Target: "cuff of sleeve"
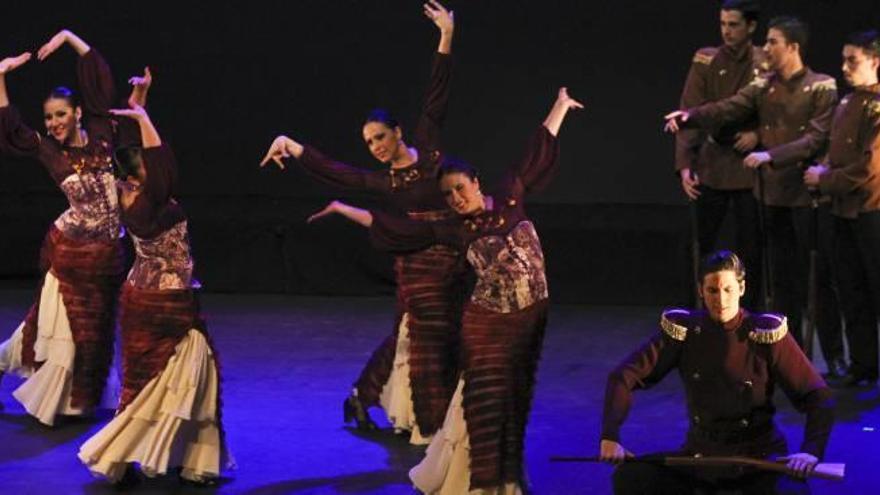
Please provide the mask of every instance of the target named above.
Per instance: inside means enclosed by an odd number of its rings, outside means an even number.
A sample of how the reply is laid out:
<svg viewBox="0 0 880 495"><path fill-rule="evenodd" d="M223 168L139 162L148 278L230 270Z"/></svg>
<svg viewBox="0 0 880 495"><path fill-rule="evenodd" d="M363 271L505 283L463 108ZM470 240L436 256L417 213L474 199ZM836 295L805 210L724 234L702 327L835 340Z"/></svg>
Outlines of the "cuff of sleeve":
<svg viewBox="0 0 880 495"><path fill-rule="evenodd" d="M821 461L823 457L824 453L824 448L812 442L804 442L800 448L800 452L808 453L814 456Z"/></svg>
<svg viewBox="0 0 880 495"><path fill-rule="evenodd" d="M781 146L776 148L768 150L767 151L771 158L769 166L775 169L783 166L788 163L792 160L791 153L787 152L784 147Z"/></svg>
<svg viewBox="0 0 880 495"><path fill-rule="evenodd" d="M620 432L618 427L607 426L602 429L601 440L608 440L620 443Z"/></svg>

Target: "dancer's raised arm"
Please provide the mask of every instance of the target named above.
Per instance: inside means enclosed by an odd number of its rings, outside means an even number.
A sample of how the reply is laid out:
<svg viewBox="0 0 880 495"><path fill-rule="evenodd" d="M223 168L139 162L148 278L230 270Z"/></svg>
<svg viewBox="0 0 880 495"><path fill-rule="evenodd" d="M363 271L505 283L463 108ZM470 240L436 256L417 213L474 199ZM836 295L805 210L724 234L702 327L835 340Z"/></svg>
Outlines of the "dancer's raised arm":
<svg viewBox="0 0 880 495"><path fill-rule="evenodd" d="M440 39L437 51L442 54L450 54L451 52L454 29L454 12L448 10L441 4L435 0L430 0L423 5L425 15L437 26L440 32Z"/></svg>
<svg viewBox="0 0 880 495"><path fill-rule="evenodd" d="M13 57L7 57L0 61L0 152L18 156L32 156L38 154L40 147L40 139L39 134L28 127L23 123L17 110L11 106L7 91L5 79L7 74L15 70L29 61L31 57L31 52L25 52Z"/></svg>
<svg viewBox="0 0 880 495"><path fill-rule="evenodd" d="M125 109L111 109L109 112L114 115L127 117L135 120L140 127L142 144L144 148L152 148L161 146L162 142L158 132L153 124L144 108L134 104L131 108Z"/></svg>
<svg viewBox="0 0 880 495"><path fill-rule="evenodd" d="M6 74L15 70L26 63L31 59L31 52L24 52L16 56L4 58L0 63L0 107L4 107L8 106L10 102L8 96L5 81Z"/></svg>
<svg viewBox="0 0 880 495"><path fill-rule="evenodd" d="M557 136L565 117L570 109L583 109L584 105L578 101L569 96L566 87L561 87L558 92L558 97L545 120L543 124L553 136Z"/></svg>
<svg viewBox="0 0 880 495"><path fill-rule="evenodd" d="M40 61L44 61L59 48L64 44L68 44L76 51L79 56L84 56L92 49L85 41L75 34L67 29L63 29L57 33L38 50L37 56Z"/></svg>
<svg viewBox="0 0 880 495"><path fill-rule="evenodd" d="M134 76L130 78L128 82L132 87L132 91L129 97L128 103L130 107L140 106L141 107L146 107L148 93L152 83L152 75L149 67L145 67L143 76Z"/></svg>
<svg viewBox="0 0 880 495"><path fill-rule="evenodd" d="M115 88L112 71L104 58L94 49L81 38L69 30L64 29L55 34L49 41L40 48L37 55L39 60L44 61L64 44L70 45L79 55L76 68L79 87L82 98L82 110L86 118L85 122L87 131L92 139L100 139L109 143L113 142L113 128L110 118L109 109L113 106L115 97Z"/></svg>
<svg viewBox="0 0 880 495"><path fill-rule="evenodd" d="M502 181L501 192L509 200L518 201L525 195L533 191L542 189L553 176L553 172L558 156L558 142L556 137L569 110L584 108L582 104L568 95L567 88L563 87L558 90L558 96L544 122L532 136L524 155L511 169Z"/></svg>

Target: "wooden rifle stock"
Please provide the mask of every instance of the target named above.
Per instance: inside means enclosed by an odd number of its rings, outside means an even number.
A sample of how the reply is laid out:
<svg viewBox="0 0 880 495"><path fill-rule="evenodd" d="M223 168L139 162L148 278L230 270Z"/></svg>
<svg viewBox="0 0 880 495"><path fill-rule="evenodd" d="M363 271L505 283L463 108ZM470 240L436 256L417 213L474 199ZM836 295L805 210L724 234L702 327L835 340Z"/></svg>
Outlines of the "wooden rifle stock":
<svg viewBox="0 0 880 495"><path fill-rule="evenodd" d="M760 470L777 472L787 474L793 474L786 465L786 460L768 460L734 456L679 456L646 455L634 457L627 457L625 462L644 462L669 466L688 467L720 467L729 466L750 467ZM845 473L845 463L817 463L808 476L813 477L832 480L843 480ZM550 456L550 462L602 462L598 456Z"/></svg>

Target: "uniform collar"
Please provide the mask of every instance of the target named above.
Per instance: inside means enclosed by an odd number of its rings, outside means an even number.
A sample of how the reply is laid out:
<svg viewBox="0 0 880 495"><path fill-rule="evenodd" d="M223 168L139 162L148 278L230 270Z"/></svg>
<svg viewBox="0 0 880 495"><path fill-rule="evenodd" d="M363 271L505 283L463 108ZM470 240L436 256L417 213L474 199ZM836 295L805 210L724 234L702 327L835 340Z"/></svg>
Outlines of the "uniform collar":
<svg viewBox="0 0 880 495"><path fill-rule="evenodd" d="M856 92L865 92L875 94L880 94L880 83L876 84L856 87L854 90Z"/></svg>
<svg viewBox="0 0 880 495"><path fill-rule="evenodd" d="M725 53L731 60L738 61L742 61L748 57L751 53L753 49L751 42L745 43L741 46L737 48L734 48L727 45L722 45L721 51Z"/></svg>
<svg viewBox="0 0 880 495"><path fill-rule="evenodd" d="M726 331L734 331L738 329L742 326L745 316L745 311L741 308L734 318L723 324L712 319L709 315L708 311L705 311L704 316L704 322L710 326L720 328Z"/></svg>

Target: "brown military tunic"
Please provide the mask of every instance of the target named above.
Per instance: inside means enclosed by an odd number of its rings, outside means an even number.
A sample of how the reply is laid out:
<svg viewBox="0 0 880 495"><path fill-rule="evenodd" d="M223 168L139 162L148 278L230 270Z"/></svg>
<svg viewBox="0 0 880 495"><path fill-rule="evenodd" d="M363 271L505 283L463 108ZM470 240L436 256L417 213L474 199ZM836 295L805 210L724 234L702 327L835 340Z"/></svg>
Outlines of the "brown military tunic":
<svg viewBox="0 0 880 495"><path fill-rule="evenodd" d="M766 205L786 207L809 206L810 196L804 184L802 167L808 165L825 151L834 107L837 101L836 82L832 77L812 71L805 67L786 81L775 73L768 76L759 76L733 96L717 102L705 104L688 110L690 123L704 129L711 129L727 123L747 121L757 115L759 122L760 145L772 156L772 164L764 171L765 183L764 200Z"/></svg>
<svg viewBox="0 0 880 495"><path fill-rule="evenodd" d="M757 130L757 119L753 118L750 122L725 124L710 130L686 129L677 134L675 166L677 171L688 168L697 173L701 183L714 189L725 190L752 189L753 184L753 173L742 165L744 155L736 151L733 147L738 131ZM680 107L686 109L730 97L760 74L767 70L765 53L758 47L748 45L735 49L723 44L721 47L704 47L695 53L681 98Z"/></svg>
<svg viewBox="0 0 880 495"><path fill-rule="evenodd" d="M638 350L625 359L609 376L606 391L602 433L602 439L619 441L619 430L628 413L634 389L649 388L660 381L673 369L677 369L685 387L690 425L684 450L690 454L719 455L741 455L763 457L787 452L785 441L775 425L773 397L776 385L780 385L797 409L807 415L803 442L799 451L822 457L833 424L833 402L830 390L788 332L785 318L770 314L753 314L743 311L733 320L723 326L709 318L706 312L673 309L663 313L659 332Z"/></svg>
<svg viewBox="0 0 880 495"><path fill-rule="evenodd" d="M828 155L824 161L831 170L821 177L819 187L822 194L832 195L832 214L845 218L854 218L861 212L880 210L880 84L870 86L857 88L854 92L844 97L835 111L832 123Z"/></svg>

